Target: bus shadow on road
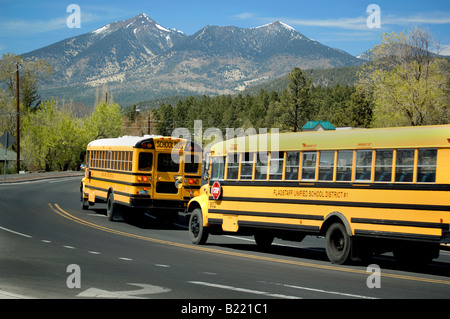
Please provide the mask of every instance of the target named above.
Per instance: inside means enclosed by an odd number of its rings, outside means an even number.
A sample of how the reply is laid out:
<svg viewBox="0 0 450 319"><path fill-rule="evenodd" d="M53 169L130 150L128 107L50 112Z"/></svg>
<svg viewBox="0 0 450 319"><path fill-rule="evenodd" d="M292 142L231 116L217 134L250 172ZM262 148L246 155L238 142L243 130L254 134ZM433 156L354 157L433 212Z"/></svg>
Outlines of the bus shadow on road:
<svg viewBox="0 0 450 319"><path fill-rule="evenodd" d="M180 230L184 230L186 229L183 224L185 222L181 220L171 220L159 218L154 217L147 213L122 212L122 216L123 220L118 222L125 223L138 228L143 229L153 229ZM107 212L106 208L95 207L97 208L90 208L90 212L97 214L101 216L107 216Z"/></svg>
<svg viewBox="0 0 450 319"><path fill-rule="evenodd" d="M205 246L218 246L224 248L235 250L243 252L251 252L269 254L286 257L299 258L309 259L319 261L328 261L325 250L324 248L316 247L309 247L305 248L301 247L287 246L274 244L269 247L265 248L260 247L256 244L242 243L206 243Z"/></svg>
<svg viewBox="0 0 450 319"><path fill-rule="evenodd" d="M312 262L316 261L327 262L331 264L328 260L325 249L321 247L298 247L274 244L267 248L261 248L255 244L243 243L208 243L205 245L211 247L215 246L234 250L242 252L250 252L267 254L291 258L306 259ZM450 277L450 263L438 260L435 260L431 263L427 265L407 265L397 262L392 254L384 254L382 255L373 255L372 258L362 261L357 261L344 265L337 265L335 266L349 267L360 267L365 269L370 265L375 264L379 266L382 271L404 271L417 274L426 275L430 275L446 277Z"/></svg>

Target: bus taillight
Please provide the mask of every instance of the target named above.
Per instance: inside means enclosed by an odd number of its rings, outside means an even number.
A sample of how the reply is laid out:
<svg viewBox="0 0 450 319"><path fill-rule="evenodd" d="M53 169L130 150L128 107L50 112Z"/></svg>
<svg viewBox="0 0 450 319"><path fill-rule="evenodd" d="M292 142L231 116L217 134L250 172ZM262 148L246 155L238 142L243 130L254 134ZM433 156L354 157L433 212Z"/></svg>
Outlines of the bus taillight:
<svg viewBox="0 0 450 319"><path fill-rule="evenodd" d="M199 184L199 180L197 179L189 178L187 182L189 182L187 183L191 185L194 184Z"/></svg>
<svg viewBox="0 0 450 319"><path fill-rule="evenodd" d="M150 180L147 176L143 176L142 178L142 176L138 176L137 178L138 182L148 182Z"/></svg>

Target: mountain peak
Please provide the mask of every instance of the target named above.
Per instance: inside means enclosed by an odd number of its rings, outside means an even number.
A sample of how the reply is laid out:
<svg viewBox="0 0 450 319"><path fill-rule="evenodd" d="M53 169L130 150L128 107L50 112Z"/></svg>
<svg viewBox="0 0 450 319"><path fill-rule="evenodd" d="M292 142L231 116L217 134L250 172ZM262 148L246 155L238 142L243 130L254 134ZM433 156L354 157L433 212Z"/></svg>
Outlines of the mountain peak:
<svg viewBox="0 0 450 319"><path fill-rule="evenodd" d="M294 31L298 32L295 29L287 24L280 21L275 21L273 22L253 28L251 29L269 28L276 28L278 29L282 28L286 29L290 31Z"/></svg>

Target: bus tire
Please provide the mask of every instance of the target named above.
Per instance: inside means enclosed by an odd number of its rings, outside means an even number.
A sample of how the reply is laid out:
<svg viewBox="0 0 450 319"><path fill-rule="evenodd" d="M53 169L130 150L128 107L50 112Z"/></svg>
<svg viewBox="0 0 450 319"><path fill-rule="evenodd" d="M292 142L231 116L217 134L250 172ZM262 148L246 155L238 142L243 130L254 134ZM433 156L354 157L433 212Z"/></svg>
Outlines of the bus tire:
<svg viewBox="0 0 450 319"><path fill-rule="evenodd" d="M114 196L113 192L111 192L108 194L107 203L107 217L109 221L120 221L122 220L118 205L114 202Z"/></svg>
<svg viewBox="0 0 450 319"><path fill-rule="evenodd" d="M274 239L274 235L268 232L261 231L257 231L254 235L254 239L258 247L259 247L264 250L269 249Z"/></svg>
<svg viewBox="0 0 450 319"><path fill-rule="evenodd" d="M326 250L327 256L330 261L335 264L345 264L351 260L352 238L349 236L345 227L342 223L333 223L327 230L325 238L326 240Z"/></svg>
<svg viewBox="0 0 450 319"><path fill-rule="evenodd" d="M88 210L89 208L89 202L87 198L84 198L83 189L82 185L80 188L81 200L81 206L82 210Z"/></svg>
<svg viewBox="0 0 450 319"><path fill-rule="evenodd" d="M202 213L200 208L195 208L197 209L194 209L190 217L189 224L189 233L192 243L198 245L205 244L208 238L209 234L208 230L203 226L203 218Z"/></svg>

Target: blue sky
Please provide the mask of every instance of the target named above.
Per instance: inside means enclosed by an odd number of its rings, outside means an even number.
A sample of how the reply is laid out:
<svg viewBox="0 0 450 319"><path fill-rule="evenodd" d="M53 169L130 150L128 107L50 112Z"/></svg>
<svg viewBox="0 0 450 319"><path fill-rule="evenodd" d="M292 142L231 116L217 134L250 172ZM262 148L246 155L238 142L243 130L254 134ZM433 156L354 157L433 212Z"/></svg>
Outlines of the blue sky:
<svg viewBox="0 0 450 319"><path fill-rule="evenodd" d="M144 12L163 27L179 29L190 36L207 25L232 25L246 28L255 27L278 20L288 24L306 36L329 46L343 50L351 54L356 55L378 44L383 33L409 31L414 27L427 28L439 43L443 53L450 55L450 0L410 0L406 1L394 0L387 1L371 0L367 1L307 0L165 0L129 1L101 0L36 0L0 0L0 54L11 52L17 54L22 54L71 37L92 31L114 21L127 19ZM81 10L81 28L68 28L66 21L71 13L66 10L70 4L77 4ZM369 4L377 4L380 9L380 28L369 28L366 23L369 15L366 11Z"/></svg>

